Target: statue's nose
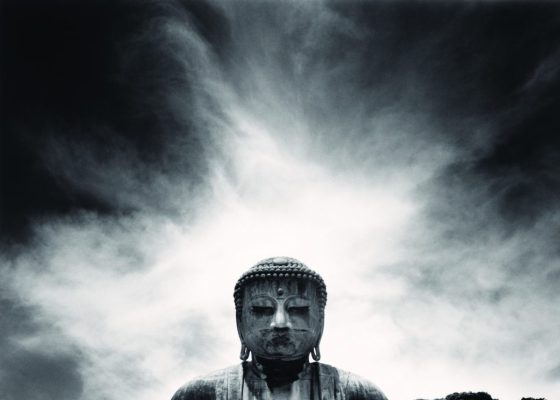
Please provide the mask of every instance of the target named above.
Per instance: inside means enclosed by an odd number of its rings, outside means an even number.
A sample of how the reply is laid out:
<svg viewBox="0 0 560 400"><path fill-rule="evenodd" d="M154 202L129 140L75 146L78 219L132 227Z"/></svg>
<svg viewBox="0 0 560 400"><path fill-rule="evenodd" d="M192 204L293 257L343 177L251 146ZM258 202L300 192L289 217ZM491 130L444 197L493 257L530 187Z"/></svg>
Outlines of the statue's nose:
<svg viewBox="0 0 560 400"><path fill-rule="evenodd" d="M285 310L284 311L283 307L278 307L271 322L271 328L278 329L286 329L291 328L291 324Z"/></svg>

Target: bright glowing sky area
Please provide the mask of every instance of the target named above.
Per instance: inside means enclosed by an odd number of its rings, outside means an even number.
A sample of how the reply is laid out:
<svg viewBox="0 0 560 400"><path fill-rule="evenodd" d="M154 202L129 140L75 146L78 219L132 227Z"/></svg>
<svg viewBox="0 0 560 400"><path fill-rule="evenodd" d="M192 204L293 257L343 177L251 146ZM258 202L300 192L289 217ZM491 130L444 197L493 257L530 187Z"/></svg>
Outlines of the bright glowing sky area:
<svg viewBox="0 0 560 400"><path fill-rule="evenodd" d="M3 56L2 235L0 282L0 392L6 400L143 400L168 399L188 379L240 362L232 289L240 275L259 260L274 256L296 257L323 276L328 292L321 361L365 377L380 387L390 400L436 399L453 392L484 391L501 400L518 400L525 396L560 399L560 316L558 288L560 281L560 161L559 157L560 5L553 2L356 2L244 1L84 2L85 13L71 2L50 1L42 3L7 1L3 18Z"/></svg>

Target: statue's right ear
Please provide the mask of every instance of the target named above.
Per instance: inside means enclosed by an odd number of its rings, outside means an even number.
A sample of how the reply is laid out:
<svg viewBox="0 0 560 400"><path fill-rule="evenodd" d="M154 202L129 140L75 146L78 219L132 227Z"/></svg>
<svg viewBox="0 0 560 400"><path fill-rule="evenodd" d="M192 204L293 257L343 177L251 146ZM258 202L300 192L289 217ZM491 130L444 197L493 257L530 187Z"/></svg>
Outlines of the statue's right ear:
<svg viewBox="0 0 560 400"><path fill-rule="evenodd" d="M247 361L250 355L250 351L245 344L243 336L243 334L241 316L237 314L236 321L238 334L241 342L241 346L240 359L243 361Z"/></svg>
<svg viewBox="0 0 560 400"><path fill-rule="evenodd" d="M242 331L242 324L241 315L239 312L236 316L236 323L238 334L242 344L244 343L244 341Z"/></svg>

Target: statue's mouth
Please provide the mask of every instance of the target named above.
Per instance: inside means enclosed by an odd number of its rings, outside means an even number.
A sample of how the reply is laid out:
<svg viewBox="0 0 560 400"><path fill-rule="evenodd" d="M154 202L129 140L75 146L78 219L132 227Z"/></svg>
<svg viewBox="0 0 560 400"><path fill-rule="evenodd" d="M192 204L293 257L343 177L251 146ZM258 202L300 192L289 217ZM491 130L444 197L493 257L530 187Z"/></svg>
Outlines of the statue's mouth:
<svg viewBox="0 0 560 400"><path fill-rule="evenodd" d="M303 334L308 333L311 331L308 329L301 329L291 328L283 330L280 330L267 328L265 329L261 329L260 332L262 335L271 336L288 336L294 334Z"/></svg>
<svg viewBox="0 0 560 400"><path fill-rule="evenodd" d="M287 335L274 335L270 340L271 343L276 346L288 345L293 340Z"/></svg>
<svg viewBox="0 0 560 400"><path fill-rule="evenodd" d="M289 329L291 330L281 331L269 330L262 332L263 336L263 347L269 355L281 355L283 356L297 354L305 340L302 341L301 335L304 331Z"/></svg>

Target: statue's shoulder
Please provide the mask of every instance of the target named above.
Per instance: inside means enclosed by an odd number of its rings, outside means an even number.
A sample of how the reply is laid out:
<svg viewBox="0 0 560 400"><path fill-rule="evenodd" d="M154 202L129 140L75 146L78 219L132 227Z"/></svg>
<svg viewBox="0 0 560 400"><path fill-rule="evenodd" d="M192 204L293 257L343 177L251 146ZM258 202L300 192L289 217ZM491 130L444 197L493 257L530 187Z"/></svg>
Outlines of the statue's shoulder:
<svg viewBox="0 0 560 400"><path fill-rule="evenodd" d="M319 363L319 366L321 375L328 375L333 377L342 391L343 391L347 400L387 400L386 396L383 393L377 386L368 380L358 375L332 366L327 364Z"/></svg>
<svg viewBox="0 0 560 400"><path fill-rule="evenodd" d="M178 389L171 400L216 400L220 391L224 389L224 384L226 384L230 376L235 376L239 374L241 370L241 365L236 365L215 371L203 376L200 376L188 382Z"/></svg>

